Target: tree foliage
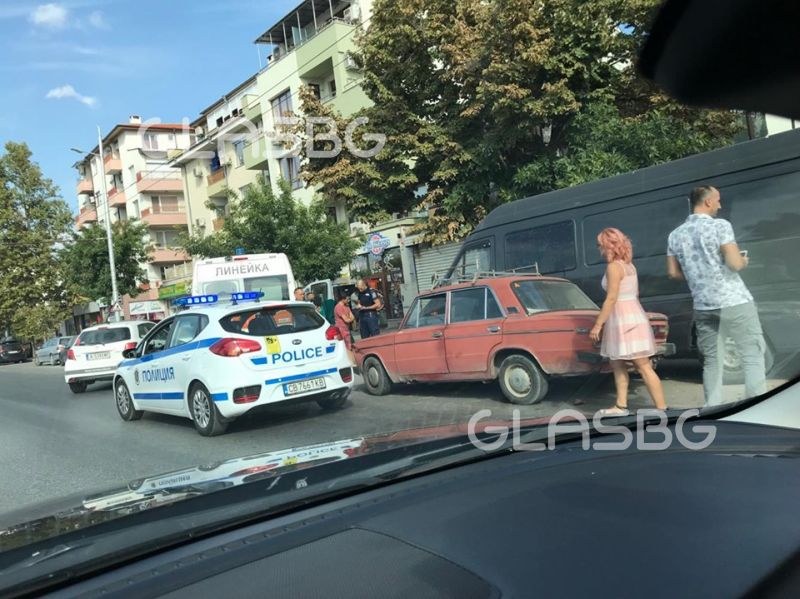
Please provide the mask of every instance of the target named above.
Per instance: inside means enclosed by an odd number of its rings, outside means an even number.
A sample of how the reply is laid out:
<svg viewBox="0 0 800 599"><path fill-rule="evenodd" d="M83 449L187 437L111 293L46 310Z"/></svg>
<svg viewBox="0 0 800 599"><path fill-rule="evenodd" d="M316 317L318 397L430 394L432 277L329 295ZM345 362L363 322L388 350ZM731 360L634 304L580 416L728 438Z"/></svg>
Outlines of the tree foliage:
<svg viewBox="0 0 800 599"><path fill-rule="evenodd" d="M38 165L33 161L31 152L25 143L7 142L4 147L5 151L0 157L0 330L13 326L16 334L22 337L41 337L50 332L68 315L72 305L71 298L56 249L67 237L72 225L72 217L68 205L58 197L58 190L51 180L44 177ZM33 326L36 313L45 320L46 330Z"/></svg>
<svg viewBox="0 0 800 599"><path fill-rule="evenodd" d="M373 104L358 115L369 117L371 130L387 134L386 148L374 159L359 159L344 151L336 159L310 159L302 175L329 201L344 200L353 215L371 223L387 212L403 212L420 205L434 211L424 230L429 241L444 242L462 238L495 205L524 196L615 174L728 144L740 126L738 114L682 108L637 75L632 64L660 0L405 0L376 0L369 28L360 36L358 60L363 70L362 86ZM302 109L308 114L325 114L325 107L306 93ZM422 185L426 192L422 199L416 194Z"/></svg>
<svg viewBox="0 0 800 599"><path fill-rule="evenodd" d="M64 258L72 286L79 295L91 301L101 299L110 302L112 298L112 289L106 231L104 225L90 224L74 234L72 242L64 252ZM146 277L146 273L141 264L148 260L151 248L147 240L147 224L133 220L116 221L112 225L112 235L118 292L120 297L127 294L134 296L138 294L138 286Z"/></svg>
<svg viewBox="0 0 800 599"><path fill-rule="evenodd" d="M307 207L295 200L287 182L280 180L280 193L275 194L268 182L261 177L257 183L249 187L241 199L231 202L230 215L226 218L222 229L206 237L195 235L186 238L183 243L187 251L196 257L216 257L233 255L237 248L243 248L248 253L285 253L291 262L294 275L298 280L308 282L322 278L336 278L343 267L351 261L358 242L350 237L346 228L327 220L323 206L317 203Z"/></svg>

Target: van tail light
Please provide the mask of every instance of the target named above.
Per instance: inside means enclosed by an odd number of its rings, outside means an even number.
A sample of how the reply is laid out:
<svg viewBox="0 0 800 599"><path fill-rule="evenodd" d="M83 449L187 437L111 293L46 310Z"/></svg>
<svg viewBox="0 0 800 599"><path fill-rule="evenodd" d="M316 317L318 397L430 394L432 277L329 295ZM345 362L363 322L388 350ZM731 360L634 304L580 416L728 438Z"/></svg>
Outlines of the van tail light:
<svg viewBox="0 0 800 599"><path fill-rule="evenodd" d="M75 354L73 349L69 349L67 353L67 360L76 360Z"/></svg>
<svg viewBox="0 0 800 599"><path fill-rule="evenodd" d="M129 350L133 350L137 348L137 343L135 342L129 342L128 344L127 342L124 348L124 351Z"/></svg>
<svg viewBox="0 0 800 599"><path fill-rule="evenodd" d="M248 353L258 352L263 349L260 343L254 340L234 338L223 338L211 345L208 349L214 354L225 357L236 357Z"/></svg>
<svg viewBox="0 0 800 599"><path fill-rule="evenodd" d="M325 331L325 336L328 341L340 340L339 341L343 340L338 327L331 326Z"/></svg>

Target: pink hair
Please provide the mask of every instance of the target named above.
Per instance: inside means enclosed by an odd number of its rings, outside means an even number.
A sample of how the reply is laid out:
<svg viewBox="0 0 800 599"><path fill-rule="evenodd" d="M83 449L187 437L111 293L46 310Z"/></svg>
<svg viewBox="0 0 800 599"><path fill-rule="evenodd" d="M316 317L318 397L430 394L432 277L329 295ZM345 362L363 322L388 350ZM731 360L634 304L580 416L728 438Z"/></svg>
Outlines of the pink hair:
<svg viewBox="0 0 800 599"><path fill-rule="evenodd" d="M608 262L619 260L629 264L632 260L633 252L631 241L626 235L616 228L607 228L598 233L597 240L601 252Z"/></svg>

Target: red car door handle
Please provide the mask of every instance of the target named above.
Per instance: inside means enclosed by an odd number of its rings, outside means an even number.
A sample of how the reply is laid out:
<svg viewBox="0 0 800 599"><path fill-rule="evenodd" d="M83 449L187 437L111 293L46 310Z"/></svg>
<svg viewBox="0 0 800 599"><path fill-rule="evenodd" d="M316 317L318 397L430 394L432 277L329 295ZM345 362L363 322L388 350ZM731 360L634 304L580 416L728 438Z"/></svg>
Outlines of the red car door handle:
<svg viewBox="0 0 800 599"><path fill-rule="evenodd" d="M435 338L441 338L443 335L443 333L439 331L432 333L432 337Z"/></svg>
<svg viewBox="0 0 800 599"><path fill-rule="evenodd" d="M500 327L496 325L491 326L487 327L487 331L491 333L496 333L500 331Z"/></svg>

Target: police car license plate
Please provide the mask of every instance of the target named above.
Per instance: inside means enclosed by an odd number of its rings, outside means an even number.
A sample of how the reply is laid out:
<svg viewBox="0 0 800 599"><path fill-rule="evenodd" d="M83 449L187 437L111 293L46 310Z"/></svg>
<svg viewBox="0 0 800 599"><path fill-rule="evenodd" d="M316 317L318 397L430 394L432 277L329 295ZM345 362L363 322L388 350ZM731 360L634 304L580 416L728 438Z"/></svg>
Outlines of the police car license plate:
<svg viewBox="0 0 800 599"><path fill-rule="evenodd" d="M312 379L291 383L283 384L284 395L288 396L315 390L326 389L325 379L321 377L319 378Z"/></svg>
<svg viewBox="0 0 800 599"><path fill-rule="evenodd" d="M87 354L87 360L101 360L110 358L110 352L96 352Z"/></svg>

